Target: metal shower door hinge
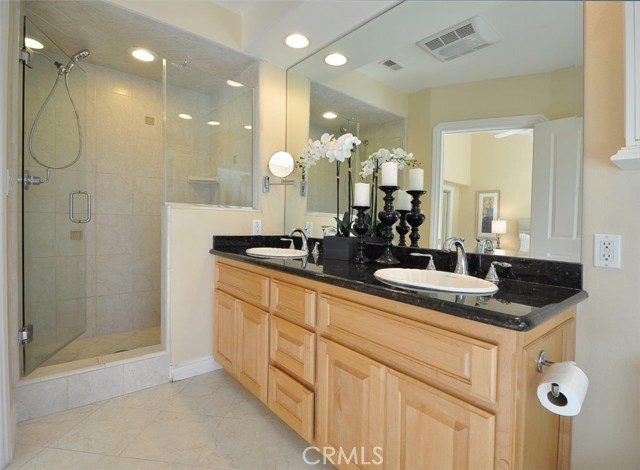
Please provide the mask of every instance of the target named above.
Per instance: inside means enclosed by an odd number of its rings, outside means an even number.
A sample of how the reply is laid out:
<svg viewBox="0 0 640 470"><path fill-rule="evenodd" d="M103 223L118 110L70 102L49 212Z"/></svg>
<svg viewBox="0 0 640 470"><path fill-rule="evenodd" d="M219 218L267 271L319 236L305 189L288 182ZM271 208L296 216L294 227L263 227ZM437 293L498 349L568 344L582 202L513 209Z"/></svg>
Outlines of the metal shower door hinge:
<svg viewBox="0 0 640 470"><path fill-rule="evenodd" d="M30 342L33 341L33 324L27 324L19 330L19 340L22 345L25 345Z"/></svg>
<svg viewBox="0 0 640 470"><path fill-rule="evenodd" d="M31 58L31 52L27 47L23 47L20 52L20 57L19 61L26 66L30 68L33 68L30 64Z"/></svg>

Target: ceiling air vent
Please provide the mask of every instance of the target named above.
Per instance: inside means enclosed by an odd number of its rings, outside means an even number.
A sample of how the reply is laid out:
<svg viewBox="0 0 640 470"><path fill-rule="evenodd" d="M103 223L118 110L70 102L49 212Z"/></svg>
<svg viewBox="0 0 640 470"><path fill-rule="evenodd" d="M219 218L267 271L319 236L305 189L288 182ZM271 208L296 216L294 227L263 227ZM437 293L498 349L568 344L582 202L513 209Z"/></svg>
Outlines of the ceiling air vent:
<svg viewBox="0 0 640 470"><path fill-rule="evenodd" d="M382 65L392 70L393 71L398 71L404 68L404 66L400 64L389 58L379 63Z"/></svg>
<svg viewBox="0 0 640 470"><path fill-rule="evenodd" d="M416 43L418 45L441 61L448 61L474 51L495 43L502 39L502 35L484 18L480 16L475 16L428 37Z"/></svg>

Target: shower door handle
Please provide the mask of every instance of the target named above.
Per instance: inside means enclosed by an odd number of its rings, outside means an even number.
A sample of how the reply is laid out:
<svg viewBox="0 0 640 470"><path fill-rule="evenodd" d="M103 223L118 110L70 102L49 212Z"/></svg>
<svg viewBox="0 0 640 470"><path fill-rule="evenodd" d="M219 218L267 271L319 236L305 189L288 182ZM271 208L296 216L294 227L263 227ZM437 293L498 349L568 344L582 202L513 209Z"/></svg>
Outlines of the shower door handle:
<svg viewBox="0 0 640 470"><path fill-rule="evenodd" d="M91 220L92 206L92 198L90 193L86 191L79 190L75 190L70 192L69 199L69 216L70 220L74 223L87 223ZM86 200L86 214L84 219L74 219L74 201L76 195L81 195L85 196Z"/></svg>

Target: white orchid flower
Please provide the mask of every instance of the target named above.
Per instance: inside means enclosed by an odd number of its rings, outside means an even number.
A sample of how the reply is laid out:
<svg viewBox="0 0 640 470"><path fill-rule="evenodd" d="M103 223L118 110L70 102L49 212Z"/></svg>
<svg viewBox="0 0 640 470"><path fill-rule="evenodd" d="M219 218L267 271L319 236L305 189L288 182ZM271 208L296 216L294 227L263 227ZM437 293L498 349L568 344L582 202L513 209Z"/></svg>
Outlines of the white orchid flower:
<svg viewBox="0 0 640 470"><path fill-rule="evenodd" d="M413 153L407 153L403 148L394 148L390 151L384 148L380 148L379 150L370 155L366 161L361 164L362 168L360 175L361 177L365 178L372 175L381 164L390 161L398 162L398 169L402 170L409 166L415 166Z"/></svg>

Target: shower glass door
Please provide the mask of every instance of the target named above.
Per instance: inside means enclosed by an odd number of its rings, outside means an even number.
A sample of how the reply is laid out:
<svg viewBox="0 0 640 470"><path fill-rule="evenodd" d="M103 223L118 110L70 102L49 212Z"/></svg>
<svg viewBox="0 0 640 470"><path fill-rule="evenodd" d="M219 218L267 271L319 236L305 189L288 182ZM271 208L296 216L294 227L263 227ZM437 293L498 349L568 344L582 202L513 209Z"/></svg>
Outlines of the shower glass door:
<svg viewBox="0 0 640 470"><path fill-rule="evenodd" d="M22 191L23 285L23 326L32 325L33 333L30 341L24 345L22 366L25 376L42 364L55 363L54 354L85 331L86 313L86 251L85 246L91 213L84 145L85 125L85 73L77 63L70 67L70 58L25 17L24 33L27 48L23 49L23 168Z"/></svg>

